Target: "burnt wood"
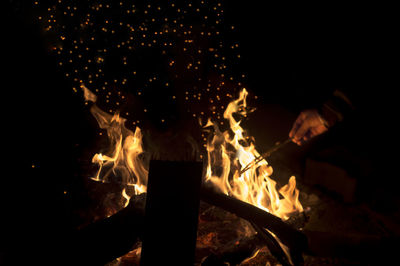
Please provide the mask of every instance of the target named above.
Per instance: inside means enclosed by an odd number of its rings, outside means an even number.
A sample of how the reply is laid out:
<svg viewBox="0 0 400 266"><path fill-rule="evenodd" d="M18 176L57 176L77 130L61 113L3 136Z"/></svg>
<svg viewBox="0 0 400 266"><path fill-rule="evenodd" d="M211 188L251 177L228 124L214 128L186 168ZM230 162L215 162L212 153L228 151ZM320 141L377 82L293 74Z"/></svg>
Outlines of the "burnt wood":
<svg viewBox="0 0 400 266"><path fill-rule="evenodd" d="M283 266L288 266L292 265L289 259L283 250L280 246L278 242L268 231L253 223L252 224L253 228L257 231L257 235L267 246L269 250L274 256L282 265ZM293 265L298 265L302 263L302 257L300 253L299 255L301 256L295 256L295 260L291 260L293 261ZM298 258L300 258L300 261L297 261Z"/></svg>
<svg viewBox="0 0 400 266"><path fill-rule="evenodd" d="M249 221L260 228L267 228L277 236L294 254L300 254L307 248L307 239L305 235L284 222L279 218L254 206L234 198L222 194L207 186L201 186L202 163L194 162L151 161L150 165L147 194L132 198L128 206L116 214L106 219L93 223L71 235L72 245L68 250L69 261L76 265L102 265L129 252L139 239L143 240L141 259L141 265L161 265L171 260L181 265L191 265L194 261L195 247L196 243L199 203L200 199L210 204L221 208Z"/></svg>
<svg viewBox="0 0 400 266"><path fill-rule="evenodd" d="M228 265L239 265L246 259L252 256L259 246L265 242L255 235L246 239L239 241L239 243L228 245L220 250L215 251L204 259L203 259L200 266L215 266L219 265L223 266Z"/></svg>
<svg viewBox="0 0 400 266"><path fill-rule="evenodd" d="M282 243L286 245L290 250L294 249L301 253L307 249L307 237L301 232L293 228L284 222L279 218L261 209L240 200L236 199L215 191L215 190L207 186L203 186L201 190L201 200L235 214L240 217L249 221L261 227L267 228L277 236L278 236Z"/></svg>

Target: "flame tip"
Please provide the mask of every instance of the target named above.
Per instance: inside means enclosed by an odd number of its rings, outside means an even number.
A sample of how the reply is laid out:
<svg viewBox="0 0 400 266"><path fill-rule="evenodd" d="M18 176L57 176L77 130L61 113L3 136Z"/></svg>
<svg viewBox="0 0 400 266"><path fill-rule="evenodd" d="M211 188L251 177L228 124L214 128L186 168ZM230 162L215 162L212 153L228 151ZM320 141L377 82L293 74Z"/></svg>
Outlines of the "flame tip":
<svg viewBox="0 0 400 266"><path fill-rule="evenodd" d="M293 211L302 210L302 206L298 200L298 192L294 176L289 179L288 184L277 191L276 186L276 182L270 178L273 170L266 160L262 160L256 164L252 165L247 172L241 172L251 162L260 155L255 148L254 143L248 140L241 125L241 119L236 120L233 114L236 113L246 117L249 112L254 110L254 108L248 108L246 100L248 93L247 89L243 89L236 100L231 101L228 105L224 113L224 118L229 121L230 129L221 133L216 125L213 138L210 139L207 144L208 159L207 174L206 179L213 183L221 192L239 199L258 207L283 219L287 219ZM234 151L229 148L226 147L232 147Z"/></svg>

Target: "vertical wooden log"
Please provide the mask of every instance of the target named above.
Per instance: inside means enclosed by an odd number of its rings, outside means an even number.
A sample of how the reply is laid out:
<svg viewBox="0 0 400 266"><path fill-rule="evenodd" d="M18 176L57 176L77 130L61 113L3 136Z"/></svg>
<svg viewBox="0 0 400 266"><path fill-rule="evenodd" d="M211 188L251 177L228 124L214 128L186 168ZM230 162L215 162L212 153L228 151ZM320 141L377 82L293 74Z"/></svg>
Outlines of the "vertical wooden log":
<svg viewBox="0 0 400 266"><path fill-rule="evenodd" d="M145 266L150 265L165 265L169 263L176 265L193 265L194 260L197 232L200 191L202 171L202 163L194 162L156 161L150 161L148 184L145 214L145 226L142 246L141 265Z"/></svg>

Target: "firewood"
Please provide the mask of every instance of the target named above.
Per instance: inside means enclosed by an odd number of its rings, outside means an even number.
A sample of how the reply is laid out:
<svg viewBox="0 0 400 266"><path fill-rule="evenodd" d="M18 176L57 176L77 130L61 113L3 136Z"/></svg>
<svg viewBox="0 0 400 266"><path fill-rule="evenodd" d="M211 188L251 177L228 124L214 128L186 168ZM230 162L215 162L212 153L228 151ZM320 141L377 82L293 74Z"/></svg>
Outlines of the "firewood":
<svg viewBox="0 0 400 266"><path fill-rule="evenodd" d="M141 257L141 265L162 265L168 262L177 265L194 265L196 242L200 197L199 195L201 184L202 170L203 166L201 162L175 161L156 161L154 160L150 162L145 213L145 221Z"/></svg>
<svg viewBox="0 0 400 266"><path fill-rule="evenodd" d="M245 219L261 227L267 228L277 236L283 244L285 244L290 249L294 249L302 251L307 249L307 237L301 232L293 228L277 217L261 209L242 201L217 192L211 188L203 186L201 190L201 200L202 200L212 205L219 207L235 214L240 217Z"/></svg>
<svg viewBox="0 0 400 266"><path fill-rule="evenodd" d="M202 266L225 265L229 264L230 265L238 265L244 260L250 257L257 249L257 247L262 246L262 241L255 235L236 243L229 245L225 248L206 257L201 263Z"/></svg>
<svg viewBox="0 0 400 266"><path fill-rule="evenodd" d="M280 246L278 242L266 229L262 228L257 225L253 223L252 224L253 228L257 231L258 234L257 234L259 238L263 240L263 243L265 243L269 250L280 263L284 266L290 266L291 264L288 257ZM293 264L296 265L300 264L302 262L302 258L301 253L295 255Z"/></svg>

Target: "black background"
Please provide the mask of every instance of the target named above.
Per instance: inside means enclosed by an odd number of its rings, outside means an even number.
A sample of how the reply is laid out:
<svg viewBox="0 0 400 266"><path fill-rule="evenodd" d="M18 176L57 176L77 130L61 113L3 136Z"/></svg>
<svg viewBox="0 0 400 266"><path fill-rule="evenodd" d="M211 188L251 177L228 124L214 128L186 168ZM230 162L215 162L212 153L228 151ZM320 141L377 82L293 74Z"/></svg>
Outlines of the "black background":
<svg viewBox="0 0 400 266"><path fill-rule="evenodd" d="M48 54L40 30L31 20L33 16L28 6L11 0L12 7L2 6L1 50L2 74L1 84L2 114L2 149L3 159L1 181L1 212L2 228L0 264L6 255L16 263L36 257L46 259L52 248L58 249L63 247L55 245L75 225L71 213L76 200L84 197L67 198L63 192L71 187L79 186L79 160L83 147L93 145L94 128L86 108L81 98L72 93L68 82L57 70L55 62ZM323 101L336 86L352 87L357 100L368 111L359 128L364 142L372 146L378 146L376 155L385 169L380 179L388 184L393 184L394 173L390 171L390 151L397 151L395 144L397 140L395 127L398 122L396 114L397 90L390 78L394 73L394 36L391 7L358 5L308 4L259 5L262 1L228 1L226 8L227 19L239 27L239 37L245 66L249 73L249 86L261 99L261 103L277 103L295 112Z"/></svg>

